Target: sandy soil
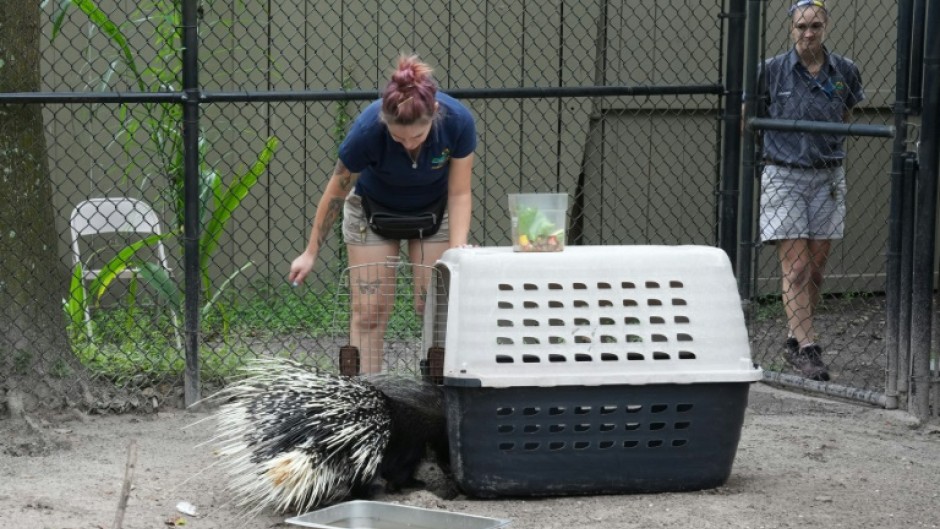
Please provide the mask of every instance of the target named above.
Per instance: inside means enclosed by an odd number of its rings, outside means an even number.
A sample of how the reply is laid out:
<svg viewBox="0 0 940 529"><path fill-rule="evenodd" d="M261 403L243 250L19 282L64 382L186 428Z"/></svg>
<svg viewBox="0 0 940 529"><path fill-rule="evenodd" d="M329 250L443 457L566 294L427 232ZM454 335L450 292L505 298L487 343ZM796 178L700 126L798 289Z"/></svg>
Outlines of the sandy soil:
<svg viewBox="0 0 940 529"><path fill-rule="evenodd" d="M522 499L476 500L460 496L451 500L440 499L431 489L378 498L410 505L510 519L512 529L631 528L679 527L686 528L766 528L789 527L906 528L940 526L940 425L920 424L904 413L806 396L760 384L752 386L746 420L731 477L723 487L699 492ZM33 426L41 429L44 443L23 435L26 424L0 419L0 528L47 529L93 529L114 527L131 440L137 444L137 462L122 527L129 529L151 529L174 526L196 529L292 527L283 523L285 517L268 513L246 520L228 500L210 445L199 446L213 435L211 420L188 426L211 413L175 410L146 415L33 417ZM176 508L183 501L196 507L197 516L182 513Z"/></svg>

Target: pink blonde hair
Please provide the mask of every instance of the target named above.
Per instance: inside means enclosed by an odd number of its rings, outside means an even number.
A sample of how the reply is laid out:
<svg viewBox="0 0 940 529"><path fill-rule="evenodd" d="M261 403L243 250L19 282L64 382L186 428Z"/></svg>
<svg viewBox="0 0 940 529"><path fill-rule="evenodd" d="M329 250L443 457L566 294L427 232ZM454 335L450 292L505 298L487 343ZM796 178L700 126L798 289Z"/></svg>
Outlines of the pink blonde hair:
<svg viewBox="0 0 940 529"><path fill-rule="evenodd" d="M404 55L399 58L397 67L393 73L382 95L382 118L387 124L406 125L432 120L436 111L436 99L437 85L432 76L432 68L427 64L419 60L418 55Z"/></svg>

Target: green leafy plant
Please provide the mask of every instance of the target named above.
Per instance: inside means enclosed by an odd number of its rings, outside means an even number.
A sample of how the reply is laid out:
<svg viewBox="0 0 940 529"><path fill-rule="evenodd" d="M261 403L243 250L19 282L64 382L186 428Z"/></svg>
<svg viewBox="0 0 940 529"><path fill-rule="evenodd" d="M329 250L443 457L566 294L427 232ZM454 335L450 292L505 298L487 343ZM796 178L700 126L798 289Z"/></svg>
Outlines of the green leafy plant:
<svg viewBox="0 0 940 529"><path fill-rule="evenodd" d="M141 261L138 257L138 253L142 248L152 247L159 242L177 234L173 232L155 234L131 243L118 251L97 273L86 285L84 280L86 273L84 265L80 262L74 265L70 282L69 297L62 302L69 324L69 332L73 340L82 339L88 342L93 341L93 326L85 319L91 307L99 307L101 299L111 284L128 269L134 270L129 287L127 320L125 328L134 326L133 317L138 289L138 275L144 270L151 271L158 268L162 273L146 273L148 283L154 284L160 292L166 292L166 297L171 303L171 310L179 311L179 291L163 267L155 263Z"/></svg>
<svg viewBox="0 0 940 529"><path fill-rule="evenodd" d="M108 38L118 52L109 69L97 79L98 86L104 89L121 80L140 92L162 92L179 90L181 86L182 52L182 0L153 0L138 3L135 11L122 23L115 22L94 0L58 0L58 9L54 18L51 39L57 39L70 8L75 8L85 15L92 26ZM144 103L120 106L120 130L113 131L114 142L131 162L124 165L123 181L137 178L141 191L162 177L167 181L157 189L175 215L175 227L183 226L185 206L184 147L182 133L182 106L177 103ZM222 280L218 288L213 289L210 263L221 236L233 215L272 160L279 143L276 137L268 137L256 158L243 173L234 175L229 184L205 162L211 146L202 132L199 139L199 215L201 230L199 245L199 257L203 299L207 300L202 308L203 316L211 309L234 277L251 266L250 262ZM155 263L143 262L136 257L137 251L156 242L152 237L123 248L105 266L86 291L81 285L83 271L79 265L73 271L70 295L64 306L73 335L87 335L90 330L83 331L85 310L89 303L97 303L118 274L129 267L135 268L140 279L150 285L177 311L181 308L182 299L179 287L166 270ZM142 59L131 46L127 32L131 29L144 34L151 27L147 59ZM181 230L175 229L170 233L177 237Z"/></svg>

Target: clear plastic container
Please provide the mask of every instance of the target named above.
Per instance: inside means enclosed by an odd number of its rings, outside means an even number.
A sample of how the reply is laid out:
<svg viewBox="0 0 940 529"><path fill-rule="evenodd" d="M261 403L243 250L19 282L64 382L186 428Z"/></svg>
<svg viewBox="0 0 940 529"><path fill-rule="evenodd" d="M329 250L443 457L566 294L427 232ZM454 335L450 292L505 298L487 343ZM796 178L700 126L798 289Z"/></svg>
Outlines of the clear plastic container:
<svg viewBox="0 0 940 529"><path fill-rule="evenodd" d="M513 251L521 252L550 252L564 250L567 219L568 195L563 193L524 193L524 194L509 194L509 209L511 217Z"/></svg>

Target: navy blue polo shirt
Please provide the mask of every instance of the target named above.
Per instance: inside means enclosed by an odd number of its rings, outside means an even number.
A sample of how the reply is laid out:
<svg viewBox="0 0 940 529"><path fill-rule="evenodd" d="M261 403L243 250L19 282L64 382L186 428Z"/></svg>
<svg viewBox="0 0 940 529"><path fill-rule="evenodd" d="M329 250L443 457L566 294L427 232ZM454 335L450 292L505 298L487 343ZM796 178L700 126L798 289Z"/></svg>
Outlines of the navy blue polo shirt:
<svg viewBox="0 0 940 529"><path fill-rule="evenodd" d="M779 119L794 119L819 121L842 122L846 111L852 108L865 98L859 70L851 60L826 50L826 60L816 77L812 76L800 62L795 49L766 60L759 75L758 95L763 98L767 117ZM763 133L763 156L765 160L800 166L809 167L831 161L840 161L845 157L844 144L845 136L828 134L766 130Z"/></svg>
<svg viewBox="0 0 940 529"><path fill-rule="evenodd" d="M388 207L402 211L419 210L433 203L447 193L451 158L463 158L473 153L477 140L474 120L469 110L454 98L438 91L436 95L439 115L433 123L428 136L421 148L416 169L410 156L401 144L393 140L384 123L380 119L381 99L371 103L357 118L339 149L339 159L353 173L360 173L356 186L356 193L361 196L367 196Z"/></svg>

